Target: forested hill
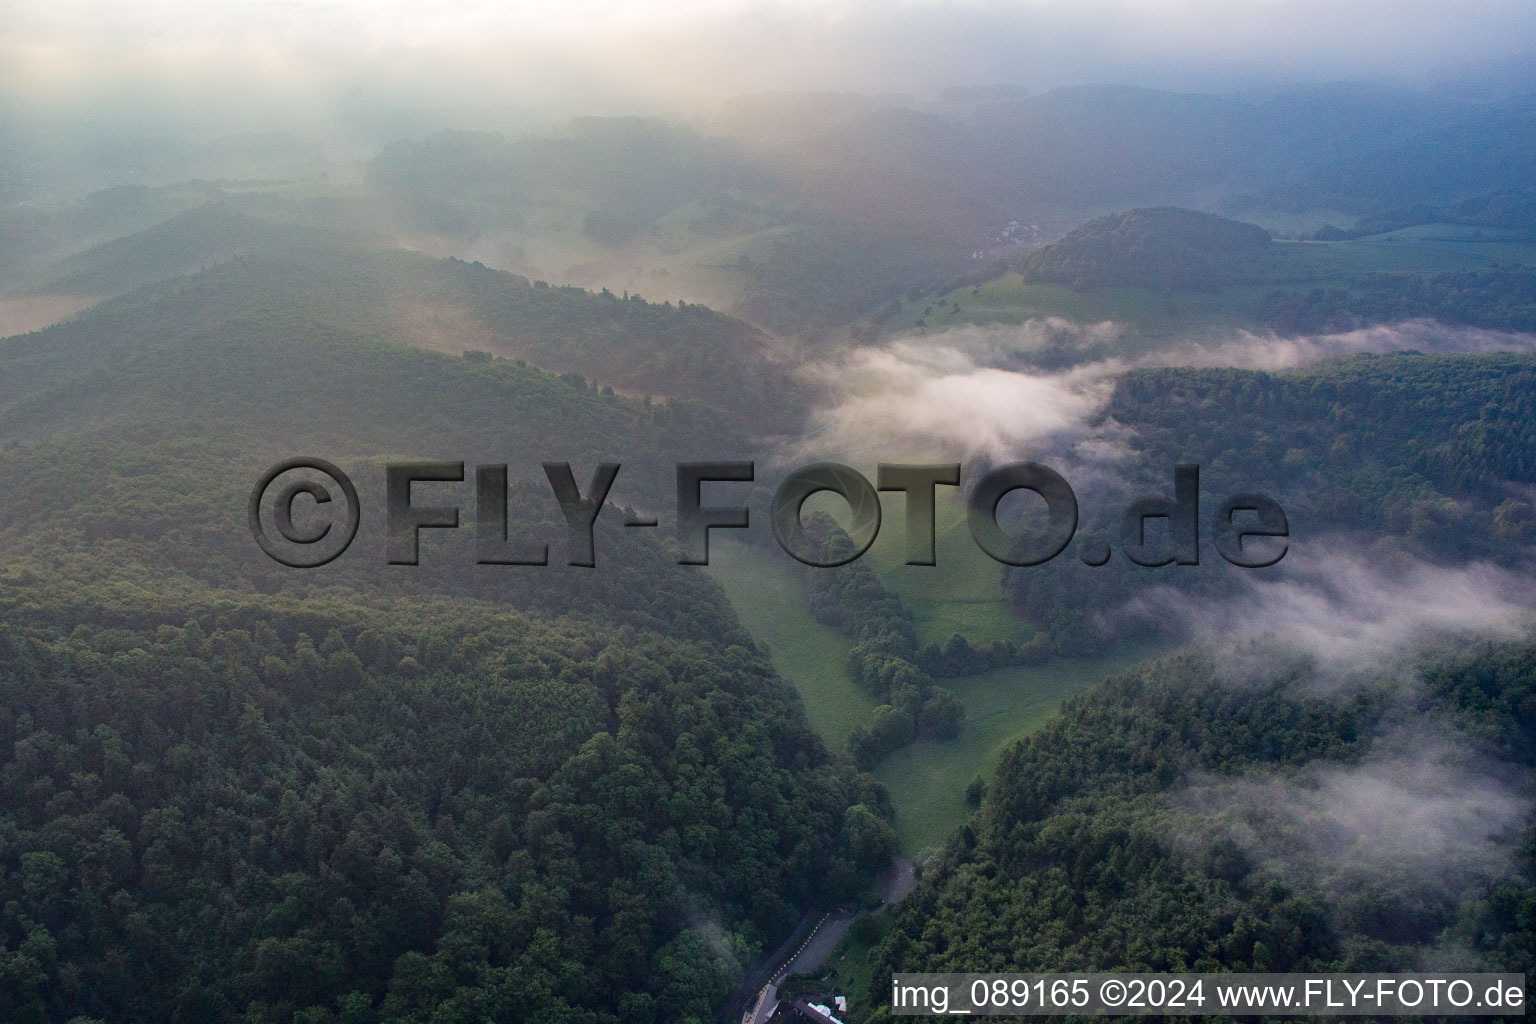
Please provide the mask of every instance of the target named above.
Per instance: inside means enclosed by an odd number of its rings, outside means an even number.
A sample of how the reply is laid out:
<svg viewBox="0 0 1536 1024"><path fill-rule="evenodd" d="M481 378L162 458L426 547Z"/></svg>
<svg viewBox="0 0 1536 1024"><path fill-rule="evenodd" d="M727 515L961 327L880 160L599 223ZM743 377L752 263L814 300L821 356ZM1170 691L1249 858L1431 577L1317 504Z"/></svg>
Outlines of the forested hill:
<svg viewBox="0 0 1536 1024"><path fill-rule="evenodd" d="M1200 656L1181 656L1119 677L1071 701L1058 721L1011 749L989 784L984 806L928 869L877 952L878 964L866 1000L883 1014L892 971L1392 971L1455 968L1523 971L1536 953L1536 830L1528 802L1505 803L1509 793L1530 792L1536 731L1536 649L1526 646L1436 659L1424 666L1424 693L1411 712L1389 681L1340 690L1315 681L1306 670L1269 669L1255 678ZM1520 810L1460 821L1464 801ZM1434 793L1452 777L1458 788L1437 813ZM1417 718L1413 742L1404 746L1403 714ZM1442 762L1438 744L1457 751Z"/></svg>
<svg viewBox="0 0 1536 1024"><path fill-rule="evenodd" d="M674 496L676 460L751 455L740 420L693 401L649 401L503 359L426 351L368 329L368 300L425 260L396 264L372 293L285 261L243 260L106 304L71 322L0 344L0 905L0 1019L11 1021L411 1022L495 1019L698 1022L808 908L850 897L886 862L895 843L882 790L847 762L830 757L708 576L680 565L661 531L624 530L617 507L599 516L596 570L565 567L564 521L538 463L570 460L582 487L597 461L623 462L613 498L660 508ZM510 526L550 540L550 567L474 565L474 480L452 491L466 529L423 541L420 567L384 565L383 463L404 457L508 463ZM246 498L264 468L292 455L322 455L353 475L362 497L363 527L348 553L319 571L288 570L263 556L246 528ZM623 300L545 293L599 331Z"/></svg>
<svg viewBox="0 0 1536 1024"><path fill-rule="evenodd" d="M636 393L702 400L765 429L792 426L802 402L787 373L769 358L769 338L745 323L697 305L649 303L640 298L548 285L457 259L436 260L401 250L304 244L285 232L286 251L228 257L219 245L200 256L209 263L226 260L188 277L174 277L87 312L84 317L114 326L127 316L136 330L210 330L224 321L277 310L340 329L393 342L457 353L477 350L516 359L559 373L580 373L602 385ZM260 223L232 213L201 209L151 231L157 245L193 245L173 224L205 234ZM116 252L90 252L76 260L69 286L89 294L110 293L124 271ZM254 245L279 229L268 225L244 242ZM167 296L182 301L181 307L167 304Z"/></svg>
<svg viewBox="0 0 1536 1024"><path fill-rule="evenodd" d="M672 463L682 457L738 457L749 448L744 428L727 414L689 401L658 402L617 394L575 375L557 376L511 361L423 351L336 325L343 318L312 309L279 286L299 281L233 265L177 289L115 301L47 331L0 341L0 443L30 444L88 437L138 446L151 456L159 447L193 442L246 467L305 451L340 457L391 455L474 460L491 458L516 464L513 476L537 475L542 460L625 463L615 494L671 500ZM163 460L152 464L167 471L182 471L186 464Z"/></svg>
<svg viewBox="0 0 1536 1024"><path fill-rule="evenodd" d="M1433 205L1506 190L1529 188L1536 169L1536 104L1525 98L1470 112L1467 118L1394 144L1310 168L1292 182L1273 188L1268 199L1298 207L1330 208L1360 213L1375 213L1419 205Z"/></svg>
<svg viewBox="0 0 1536 1024"><path fill-rule="evenodd" d="M1213 290L1228 282L1232 275L1223 258L1270 245L1270 234L1261 227L1175 206L1133 210L1096 219L1074 230L1060 240L1022 258L1018 268L1026 281L1066 285L1077 290L1122 286L1185 290Z"/></svg>
<svg viewBox="0 0 1536 1024"><path fill-rule="evenodd" d="M751 457L752 449L741 427L724 413L687 401L656 402L614 393L573 375L558 376L502 359L460 357L381 341L311 316L300 281L263 273L258 261L251 288L218 287L223 277L250 284L238 262L159 293L137 293L46 331L0 341L0 463L7 485L0 497L0 534L8 538L13 566L30 565L58 586L51 600L63 601L63 586L84 589L67 600L85 619L108 597L100 584L148 589L123 603L158 606L183 585L251 592L309 593L338 584L353 589L355 599L406 593L449 593L558 613L585 607L636 622L655 619L649 599L669 592L656 606L717 599L717 593L664 549L671 532L623 530L618 509L598 517L597 572L567 571L566 530L540 463L570 462L583 487L598 462L622 464L609 499L663 511L674 503L677 461ZM246 496L266 467L296 455L325 457L354 476L363 499L362 528L350 551L328 566L296 572L261 555L245 527ZM462 508L460 531L428 531L418 572L384 564L383 464L392 458L466 461L469 479L449 492ZM553 565L542 569L475 565L473 466L505 463L515 484L508 528L550 543ZM660 627L674 635L714 635L729 616L722 605L705 614L662 616Z"/></svg>
<svg viewBox="0 0 1536 1024"><path fill-rule="evenodd" d="M233 207L209 201L148 228L96 245L61 262L44 288L50 292L82 294L100 298L118 295L150 283L190 273L242 255L278 255L301 252L334 254L346 247L385 247L393 244L387 237L372 237L358 231L344 231L334 225L316 226L299 223L283 223L247 215Z"/></svg>

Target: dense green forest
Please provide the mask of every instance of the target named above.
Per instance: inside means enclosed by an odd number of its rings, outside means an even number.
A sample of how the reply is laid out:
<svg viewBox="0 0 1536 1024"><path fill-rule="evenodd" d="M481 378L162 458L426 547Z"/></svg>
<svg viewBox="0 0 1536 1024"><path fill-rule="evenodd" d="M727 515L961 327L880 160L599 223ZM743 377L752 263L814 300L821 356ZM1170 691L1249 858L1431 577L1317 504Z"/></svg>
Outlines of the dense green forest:
<svg viewBox="0 0 1536 1024"><path fill-rule="evenodd" d="M613 499L655 507L673 499L678 459L751 455L745 427L729 413L684 400L651 401L505 359L444 354L397 343L342 315L362 300L283 261L244 260L105 304L73 322L0 342L0 542L8 553L0 577L0 785L7 791L0 819L0 1018L19 1021L436 1021L463 1020L700 1021L808 909L857 894L895 849L885 794L847 759L829 754L806 725L801 708L705 575L678 564L671 538L624 529L618 506L598 516L598 571L565 567L564 524L539 462L623 462ZM470 528L424 540L420 567L385 565L382 463L404 457L509 463L511 527L551 544L550 567L476 566ZM323 454L358 480L364 524L350 552L320 571L292 571L265 558L245 530L245 498L263 468L291 454ZM550 318L642 306L570 290L537 290ZM469 484L453 493L471 525L474 499Z"/></svg>
<svg viewBox="0 0 1536 1024"><path fill-rule="evenodd" d="M1536 828L1528 805L1490 836L1512 855L1485 863L1472 854L1430 872L1414 868L1415 848L1381 843L1369 823L1350 820L1347 801L1330 810L1325 801L1356 774L1413 785L1414 753L1392 746L1406 720L1416 722L1419 757L1437 732L1480 758L1482 795L1530 792L1536 734L1536 650L1527 645L1437 656L1422 667L1423 695L1407 698L1385 669L1379 679L1340 687L1268 658L1242 671L1199 654L1182 655L1121 675L1070 702L1056 722L1014 747L987 786L984 806L932 863L875 952L877 965L863 1002L884 1020L890 972L1130 970L1381 971L1430 968L1436 964L1520 971L1536 956ZM1429 819L1419 819L1418 854L1440 835ZM1290 805L1297 792L1322 794L1317 805ZM1473 844L1482 837L1462 834L1451 841Z"/></svg>
<svg viewBox="0 0 1536 1024"><path fill-rule="evenodd" d="M879 797L825 754L762 657L727 634L711 645L594 624L539 623L461 602L364 608L333 601L220 600L180 627L96 608L87 623L17 613L12 595L0 644L4 747L0 1014L9 1020L477 1021L481 1020L702 1021L749 963L793 924L804 904L848 895L890 854L890 829L866 803Z"/></svg>
<svg viewBox="0 0 1536 1024"><path fill-rule="evenodd" d="M1139 451L1161 463L1198 462L1231 491L1268 490L1333 530L1363 529L1416 542L1429 554L1483 556L1504 549L1493 521L1498 509L1520 504L1505 485L1536 481L1536 358L1519 354L1440 356L1405 353L1359 357L1286 372L1185 369L1140 369L1120 379L1104 414L1137 429Z"/></svg>
<svg viewBox="0 0 1536 1024"><path fill-rule="evenodd" d="M626 462L618 493L672 497L673 464L681 454L742 455L748 447L745 428L727 413L688 401L655 402L617 394L572 374L556 376L512 361L457 357L404 346L336 323L342 319L285 299L292 268L242 261L158 293L139 293L104 304L77 320L6 342L7 373L0 382L0 439L21 444L78 433L140 444L152 457L155 445L200 444L222 457L257 466L305 450L334 456L392 454L518 462L522 475L537 474L540 460ZM232 476L207 463L208 487L222 487ZM152 458L150 464L167 473L187 467ZM59 477L46 484L65 488L82 484ZM172 519L176 510L168 503L157 515Z"/></svg>
<svg viewBox="0 0 1536 1024"><path fill-rule="evenodd" d="M88 294L113 294L127 273L160 282L89 311L87 331L115 332L125 319L141 334L159 329L163 319L173 331L219 323L245 315L303 317L313 323L398 343L453 352L480 351L526 361L550 371L580 373L606 386L634 393L700 400L767 428L791 423L802 402L786 371L769 357L769 339L750 325L698 305L647 302L640 297L553 286L456 259L434 260L400 250L332 244L211 206L176 218L177 231L163 226L76 258L67 282ZM183 278L184 246L215 266ZM202 234L221 238L205 247L186 236L192 224ZM168 245L177 252L161 265L150 253ZM230 260L224 249L255 250Z"/></svg>
<svg viewBox="0 0 1536 1024"><path fill-rule="evenodd" d="M1263 493L1278 501L1288 516L1293 544L1318 543L1330 535L1364 537L1364 542L1442 562L1495 558L1517 565L1536 536L1536 510L1513 486L1536 484L1536 360L1527 355L1431 356L1410 353L1359 357L1281 373L1227 369L1160 368L1131 371L1118 379L1103 416L1130 429L1137 471L1131 480L1078 497L1085 510L1079 536L1111 542L1118 553L1103 567L1084 566L1070 551L1042 566L1005 570L1005 587L1019 610L1042 625L1056 650L1090 650L1104 640L1094 614L1114 608L1156 583L1212 595L1229 592L1239 579L1255 573L1283 576L1286 563L1262 571L1230 567L1211 550L1208 518L1224 496L1246 492ZM1171 494L1173 466L1184 463L1201 467L1203 560L1199 567L1145 568L1120 555L1119 512L1141 494Z"/></svg>

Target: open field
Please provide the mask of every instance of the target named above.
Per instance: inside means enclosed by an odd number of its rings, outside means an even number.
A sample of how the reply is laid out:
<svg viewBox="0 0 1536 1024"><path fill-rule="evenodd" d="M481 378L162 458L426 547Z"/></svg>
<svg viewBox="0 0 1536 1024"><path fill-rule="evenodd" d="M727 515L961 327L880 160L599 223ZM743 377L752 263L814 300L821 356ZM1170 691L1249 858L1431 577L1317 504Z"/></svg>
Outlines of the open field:
<svg viewBox="0 0 1536 1024"><path fill-rule="evenodd" d="M1119 650L1094 659L1059 659L1033 666L1004 668L968 677L942 680L966 707L966 724L960 736L950 741L921 740L894 753L873 772L890 791L897 813L895 825L903 852L911 857L924 849L940 845L970 812L964 801L964 789L976 776L987 778L1009 745L1042 726L1065 700L1116 671L1124 669L1154 652L1143 650Z"/></svg>
<svg viewBox="0 0 1536 1024"><path fill-rule="evenodd" d="M903 852L910 855L938 843L968 815L963 792L973 778L988 775L1007 745L1041 726L1063 701L1112 672L1131 665L1149 652L1117 651L1095 659L1054 661L1032 666L1006 668L966 677L940 680L966 706L966 726L958 738L947 741L923 740L894 753L874 773L888 789L897 811L896 828ZM876 702L855 685L847 669L848 639L811 617L787 554L718 538L712 543L711 571L754 638L769 647L776 668L800 693L812 726L830 747L841 750L853 728L866 721ZM949 621L983 625L989 617L1013 619L998 590L995 603L945 600ZM927 583L929 593L967 581L964 571ZM951 544L960 539L971 543L962 517L944 532ZM892 531L898 569L918 570L900 565L900 529ZM941 540L938 559L942 570L947 547ZM940 526L955 514L940 511ZM996 572L983 577L996 589ZM901 573L885 576L892 583Z"/></svg>
<svg viewBox="0 0 1536 1024"><path fill-rule="evenodd" d="M936 566L906 566L904 496L890 492L882 493L882 526L880 535L866 556L886 587L896 593L913 612L922 642L941 644L957 632L976 643L1011 640L1022 646L1035 633L1032 627L1014 613L1003 595L1000 566L975 544L966 521L966 510L951 488L939 488L936 506Z"/></svg>
<svg viewBox="0 0 1536 1024"><path fill-rule="evenodd" d="M877 702L855 684L846 664L851 644L843 635L812 618L789 556L738 542L712 538L710 572L726 592L736 612L756 641L769 647L775 667L800 692L811 725L831 749L842 749L853 729L866 721Z"/></svg>

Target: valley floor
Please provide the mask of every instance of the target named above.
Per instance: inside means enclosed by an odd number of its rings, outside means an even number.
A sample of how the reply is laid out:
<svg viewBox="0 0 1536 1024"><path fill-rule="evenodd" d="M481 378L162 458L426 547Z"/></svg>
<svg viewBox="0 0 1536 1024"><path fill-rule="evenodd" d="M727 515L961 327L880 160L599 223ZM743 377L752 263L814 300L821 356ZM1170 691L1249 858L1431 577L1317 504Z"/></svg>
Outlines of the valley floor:
<svg viewBox="0 0 1536 1024"><path fill-rule="evenodd" d="M895 825L903 854L911 857L936 846L971 813L965 801L965 788L975 777L988 777L1009 745L1043 725L1064 701L1113 672L1123 669L1154 653L1143 649L1119 649L1091 659L1056 659L1035 665L1002 668L969 676L940 680L966 707L966 723L960 735L953 740L920 740L892 754L873 771L889 792L897 813ZM711 572L727 593L736 612L754 638L769 649L775 667L799 692L812 726L831 749L842 749L853 729L867 719L876 701L856 685L847 667L850 640L812 617L790 558L781 552L718 539L711 549ZM925 609L916 601L913 608L921 621ZM998 607L1006 613L999 590Z"/></svg>

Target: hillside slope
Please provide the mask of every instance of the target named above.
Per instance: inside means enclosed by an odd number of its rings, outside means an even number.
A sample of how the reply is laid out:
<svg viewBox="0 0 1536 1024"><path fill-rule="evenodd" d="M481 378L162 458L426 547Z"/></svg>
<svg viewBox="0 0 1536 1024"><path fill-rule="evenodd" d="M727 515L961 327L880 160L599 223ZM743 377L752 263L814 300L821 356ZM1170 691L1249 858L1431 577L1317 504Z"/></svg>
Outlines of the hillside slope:
<svg viewBox="0 0 1536 1024"><path fill-rule="evenodd" d="M538 463L569 460L582 481L599 460L624 463L613 498L659 507L672 501L676 460L751 454L737 420L693 402L647 402L509 361L430 352L366 332L365 297L284 261L243 260L105 304L66 324L0 342L0 730L0 893L0 1016L8 1020L410 1021L468 1015L602 1022L700 1020L808 908L856 894L894 847L882 792L817 741L800 707L705 575L679 565L667 537L623 528L620 508L599 513L596 569L565 567L565 525ZM466 528L424 540L420 567L384 564L383 462L426 458L509 464L511 530L550 542L552 566L475 565L473 481L415 497L454 496ZM291 570L263 556L246 526L246 496L264 468L289 455L323 455L357 480L364 524L348 553L321 570ZM556 293L546 301L601 312L607 299Z"/></svg>
<svg viewBox="0 0 1536 1024"><path fill-rule="evenodd" d="M272 225L249 231L258 221L203 209L151 232L164 245L196 253L195 260L228 259L190 276L177 276L169 262L149 271L143 251L131 238L81 256L71 280L75 287L111 292L129 264L158 281L88 314L98 332L134 333L163 313L139 313L148 303L179 304L178 322L208 326L255 312L268 317L274 312L395 343L456 353L479 351L521 360L558 373L579 373L604 385L630 392L705 401L761 429L782 429L793 423L803 401L788 374L770 356L770 339L749 325L703 307L652 303L574 288L551 288L514 275L453 259L436 260L403 250L336 247ZM226 235L231 247L271 242L272 253L226 257L221 249L200 244ZM126 314L131 322L122 328L105 326Z"/></svg>

